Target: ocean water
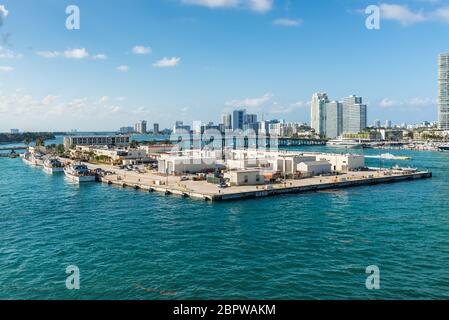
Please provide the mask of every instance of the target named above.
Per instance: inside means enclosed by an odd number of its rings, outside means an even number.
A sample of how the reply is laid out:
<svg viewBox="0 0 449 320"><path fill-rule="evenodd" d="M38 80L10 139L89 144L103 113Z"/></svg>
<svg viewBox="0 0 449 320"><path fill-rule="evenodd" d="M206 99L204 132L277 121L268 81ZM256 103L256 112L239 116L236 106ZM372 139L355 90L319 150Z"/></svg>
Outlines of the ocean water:
<svg viewBox="0 0 449 320"><path fill-rule="evenodd" d="M19 159L0 158L0 299L445 299L449 298L449 153L401 151L387 151L395 154L413 156L413 161L384 161L383 166L390 166L396 163L432 170L435 175L432 179L225 203L211 203L120 188L95 183L78 186L69 182L62 176L49 176L40 169L27 166ZM380 270L380 290L367 290L365 268L376 264ZM80 290L66 290L66 268L74 264L80 269ZM369 165L378 166L379 160L369 159ZM364 153L378 154L379 150L369 150ZM330 150L323 147L305 150Z"/></svg>

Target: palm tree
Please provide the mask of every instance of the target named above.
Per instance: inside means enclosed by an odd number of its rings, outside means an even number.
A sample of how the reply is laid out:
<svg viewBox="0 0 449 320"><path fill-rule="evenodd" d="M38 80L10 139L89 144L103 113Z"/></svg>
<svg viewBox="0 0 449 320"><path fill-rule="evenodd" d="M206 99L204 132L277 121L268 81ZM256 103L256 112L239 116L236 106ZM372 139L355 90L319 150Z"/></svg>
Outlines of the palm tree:
<svg viewBox="0 0 449 320"><path fill-rule="evenodd" d="M35 143L37 147L44 147L45 145L45 144L44 140L40 137L38 138L37 138Z"/></svg>
<svg viewBox="0 0 449 320"><path fill-rule="evenodd" d="M138 145L137 141L133 140L130 142L130 148L134 149L138 147Z"/></svg>
<svg viewBox="0 0 449 320"><path fill-rule="evenodd" d="M25 137L23 143L28 146L30 143L30 139L27 137Z"/></svg>

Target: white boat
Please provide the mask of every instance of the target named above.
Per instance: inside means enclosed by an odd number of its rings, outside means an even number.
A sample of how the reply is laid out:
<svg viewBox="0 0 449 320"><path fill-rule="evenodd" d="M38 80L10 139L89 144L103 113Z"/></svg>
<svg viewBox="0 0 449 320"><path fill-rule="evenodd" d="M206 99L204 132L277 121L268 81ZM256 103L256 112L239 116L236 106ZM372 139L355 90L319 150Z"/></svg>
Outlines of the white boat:
<svg viewBox="0 0 449 320"><path fill-rule="evenodd" d="M49 158L44 161L44 171L51 174L64 172L64 164L56 158Z"/></svg>
<svg viewBox="0 0 449 320"><path fill-rule="evenodd" d="M442 152L449 152L449 145L440 145L439 147L438 145L438 150Z"/></svg>
<svg viewBox="0 0 449 320"><path fill-rule="evenodd" d="M96 176L95 173L88 169L86 165L78 163L73 163L68 166L67 165L64 169L65 176L71 180L79 183L84 182L92 182L96 180Z"/></svg>
<svg viewBox="0 0 449 320"><path fill-rule="evenodd" d="M347 139L340 137L339 137L336 139L330 140L327 142L327 146L337 147L352 148L362 148L363 146L363 144L359 141L352 139Z"/></svg>
<svg viewBox="0 0 449 320"><path fill-rule="evenodd" d="M23 154L21 154L22 161L23 160L26 164L30 165L35 166L43 166L44 162L43 155L39 153L27 152Z"/></svg>
<svg viewBox="0 0 449 320"><path fill-rule="evenodd" d="M387 160L411 160L412 158L408 156L396 156L392 154L388 153L383 153L385 154L377 155L365 155L365 158L384 159Z"/></svg>

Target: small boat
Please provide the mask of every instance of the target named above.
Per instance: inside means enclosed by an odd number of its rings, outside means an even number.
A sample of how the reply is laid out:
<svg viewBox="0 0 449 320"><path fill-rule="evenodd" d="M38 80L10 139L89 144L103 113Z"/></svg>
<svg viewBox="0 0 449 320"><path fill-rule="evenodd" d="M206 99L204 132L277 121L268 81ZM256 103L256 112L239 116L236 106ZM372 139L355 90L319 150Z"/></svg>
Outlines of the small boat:
<svg viewBox="0 0 449 320"><path fill-rule="evenodd" d="M83 164L79 163L73 163L64 168L64 172L66 177L67 177L71 180L79 183L84 182L92 182L96 180L96 175L93 171L89 170L87 166Z"/></svg>
<svg viewBox="0 0 449 320"><path fill-rule="evenodd" d="M26 153L20 155L23 161L27 164L33 166L43 166L44 162L43 155L39 153L30 152L26 152Z"/></svg>
<svg viewBox="0 0 449 320"><path fill-rule="evenodd" d="M359 141L352 139L346 139L342 137L338 137L337 139L330 140L327 142L327 146L337 147L352 148L362 148L363 146L363 144Z"/></svg>
<svg viewBox="0 0 449 320"><path fill-rule="evenodd" d="M377 155L367 155L364 157L369 158L381 159L390 160L411 160L412 158L408 156L396 156L392 154L388 153L383 153L385 154Z"/></svg>
<svg viewBox="0 0 449 320"><path fill-rule="evenodd" d="M438 146L438 150L442 152L449 152L449 145L441 145L443 146Z"/></svg>
<svg viewBox="0 0 449 320"><path fill-rule="evenodd" d="M44 171L51 174L64 172L64 165L59 159L55 158L49 158L44 161Z"/></svg>

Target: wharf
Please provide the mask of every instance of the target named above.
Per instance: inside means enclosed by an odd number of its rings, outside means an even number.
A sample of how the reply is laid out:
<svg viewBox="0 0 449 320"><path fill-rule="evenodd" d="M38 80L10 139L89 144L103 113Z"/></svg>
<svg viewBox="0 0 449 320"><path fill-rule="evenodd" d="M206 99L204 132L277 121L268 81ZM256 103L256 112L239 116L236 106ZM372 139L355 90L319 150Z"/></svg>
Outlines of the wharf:
<svg viewBox="0 0 449 320"><path fill-rule="evenodd" d="M337 176L320 176L297 180L286 180L285 182L267 185L255 186L234 186L226 188L220 188L216 185L208 183L205 181L181 181L180 177L161 175L155 172L141 173L118 170L109 166L87 164L91 169L95 169L99 168L115 172L115 174L102 177L99 177L99 181L108 184L137 189L149 192L161 192L167 195L176 195L209 201L224 201L248 199L296 193L301 193L378 184L385 183L390 183L411 180L431 178L433 174L429 171L409 172L407 171L375 170L345 173Z"/></svg>

